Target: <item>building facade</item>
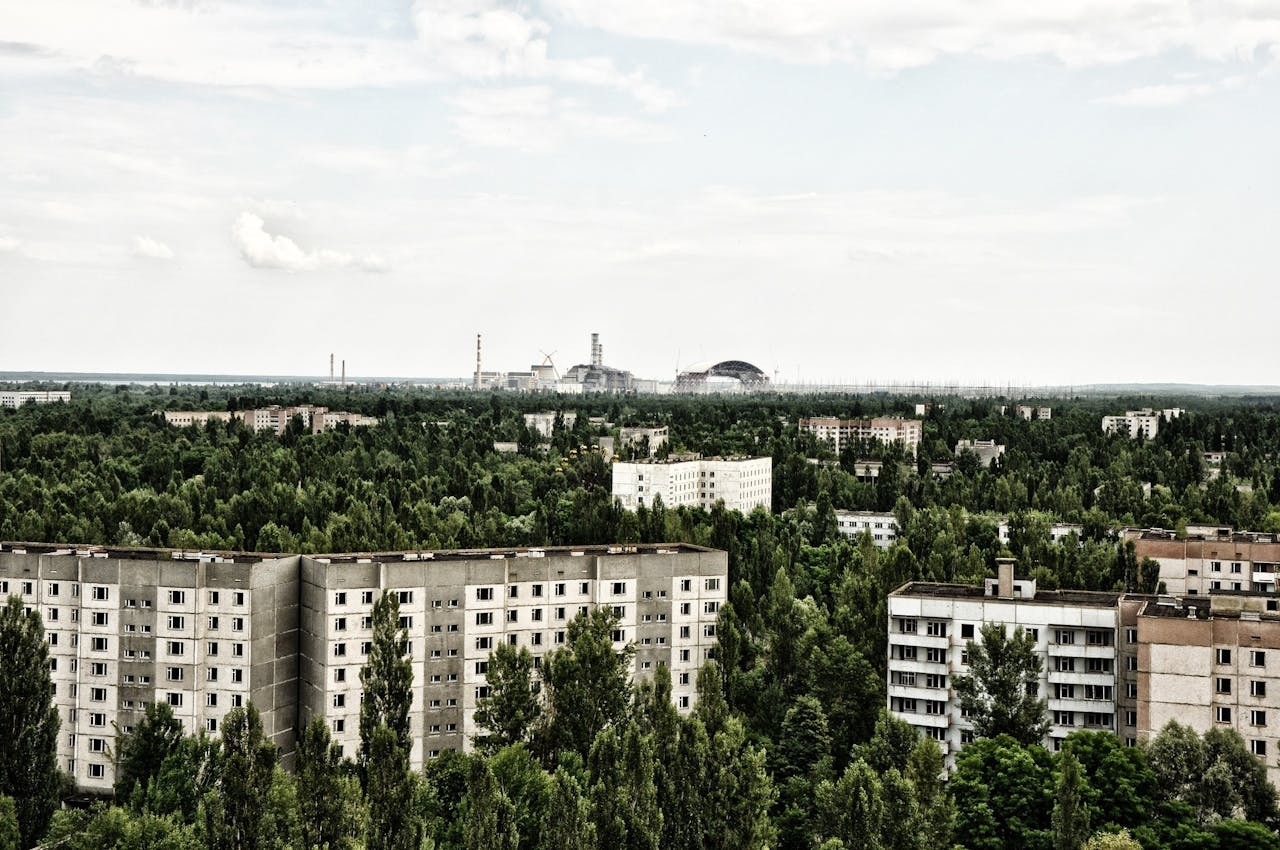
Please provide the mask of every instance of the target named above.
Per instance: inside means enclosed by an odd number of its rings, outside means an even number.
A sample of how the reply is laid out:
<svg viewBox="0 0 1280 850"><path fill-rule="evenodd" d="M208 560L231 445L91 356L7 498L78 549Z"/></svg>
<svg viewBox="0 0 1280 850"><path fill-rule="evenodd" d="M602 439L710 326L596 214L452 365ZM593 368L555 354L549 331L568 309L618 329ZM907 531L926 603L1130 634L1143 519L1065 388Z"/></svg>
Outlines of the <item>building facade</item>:
<svg viewBox="0 0 1280 850"><path fill-rule="evenodd" d="M1032 635L1042 662L1038 694L1047 700L1051 725L1044 744L1055 751L1067 735L1081 729L1109 730L1130 744L1137 739L1136 693L1137 641L1129 641L1120 594L1077 591L1039 591L1030 578L1014 578L1012 560L1001 559L998 576L983 587L912 582L889 594L888 709L940 744L950 767L959 748L973 739L972 723L964 716L954 686L955 677L968 673L967 641L980 641L983 623L1003 623L1008 631L1020 627Z"/></svg>
<svg viewBox="0 0 1280 850"><path fill-rule="evenodd" d="M1179 417L1183 411L1179 408L1173 408L1154 411L1148 407L1143 409L1127 411L1123 416L1111 415L1102 417L1101 427L1104 433L1126 435L1132 439L1142 438L1149 440L1155 437L1158 432L1161 419L1168 421Z"/></svg>
<svg viewBox="0 0 1280 850"><path fill-rule="evenodd" d="M1025 420L1047 420L1051 419L1052 411L1050 407L1026 405L1015 405L1015 415Z"/></svg>
<svg viewBox="0 0 1280 850"><path fill-rule="evenodd" d="M626 510L634 510L642 505L651 506L659 495L666 508L687 505L709 509L721 500L726 509L748 513L758 507L772 510L772 459L768 457L713 457L707 458L651 460L631 462L615 462L612 466L612 494Z"/></svg>
<svg viewBox="0 0 1280 850"><path fill-rule="evenodd" d="M60 402L71 402L71 393L67 391L26 391L0 390L0 407L18 408L27 403L46 404Z"/></svg>
<svg viewBox="0 0 1280 850"><path fill-rule="evenodd" d="M837 530L845 537L855 538L864 532L870 534L875 545L880 548L888 548L898 540L898 525L896 516L891 513L881 513L865 511L836 510Z"/></svg>
<svg viewBox="0 0 1280 850"><path fill-rule="evenodd" d="M1174 531L1162 529L1128 530L1124 535L1133 541L1138 562L1150 557L1159 564L1159 577L1169 595L1192 596L1218 592L1250 592L1275 593L1280 572L1280 535L1260 532L1238 532L1226 527L1191 528L1181 537Z"/></svg>
<svg viewBox="0 0 1280 850"><path fill-rule="evenodd" d="M847 443L862 440L874 440L887 444L899 442L913 456L917 451L922 438L922 421L918 419L880 418L854 420L825 417L802 418L799 422L799 428L802 433L812 433L817 437L830 443L835 453L839 454Z"/></svg>
<svg viewBox="0 0 1280 850"><path fill-rule="evenodd" d="M577 413L570 411L561 412L551 411L527 413L522 416L527 429L538 434L541 438L549 440L553 434L556 420L559 416L565 429L572 429L577 422Z"/></svg>
<svg viewBox="0 0 1280 850"><path fill-rule="evenodd" d="M202 426L211 421L226 422L236 418L254 431L269 431L282 436L295 416L301 417L304 428L314 434L333 429L344 423L354 427L364 427L376 425L379 419L361 414L342 411L331 411L327 408L308 405L288 407L275 405L263 408L234 411L164 411L164 417L167 423L177 427Z"/></svg>
<svg viewBox="0 0 1280 850"><path fill-rule="evenodd" d="M643 445L647 439L649 457L653 457L660 448L668 444L669 440L669 428L665 426L650 426L648 427L624 427L620 428L619 442L624 445Z"/></svg>
<svg viewBox="0 0 1280 850"><path fill-rule="evenodd" d="M971 452L976 456L980 465L984 467L990 467L995 461L1004 456L1006 445L996 443L994 440L977 440L961 439L955 445L954 454L958 457L965 452Z"/></svg>
<svg viewBox="0 0 1280 850"><path fill-rule="evenodd" d="M486 688L487 655L502 641L529 648L538 664L545 653L563 644L568 621L584 610L608 604L620 614L616 644L635 643L632 675L643 680L662 662L671 670L675 705L687 711L695 700L697 671L715 644L715 623L727 592L727 553L684 544L313 556L178 552L148 549L0 543L0 595L15 595L42 616L48 640L55 701L61 718L58 762L82 792L110 793L119 736L130 732L152 702L167 702L188 732L217 733L225 713L250 701L261 711L264 730L291 763L297 733L314 717L323 716L348 755L358 751L359 673L370 649L372 605L385 589L398 593L414 671L412 764L415 768L447 749L466 750L475 731L472 715Z"/></svg>

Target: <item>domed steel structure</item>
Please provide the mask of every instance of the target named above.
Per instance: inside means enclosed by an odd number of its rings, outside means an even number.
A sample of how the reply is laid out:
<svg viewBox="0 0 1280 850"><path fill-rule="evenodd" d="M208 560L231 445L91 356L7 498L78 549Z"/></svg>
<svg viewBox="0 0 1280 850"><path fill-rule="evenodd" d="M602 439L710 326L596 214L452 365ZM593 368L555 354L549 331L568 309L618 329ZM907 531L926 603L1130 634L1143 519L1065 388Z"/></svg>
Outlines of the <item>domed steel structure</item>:
<svg viewBox="0 0 1280 850"><path fill-rule="evenodd" d="M738 360L725 360L704 369L678 373L675 388L677 392L694 392L705 391L708 378L721 377L736 379L744 390L755 391L767 388L770 378L761 370L749 362Z"/></svg>

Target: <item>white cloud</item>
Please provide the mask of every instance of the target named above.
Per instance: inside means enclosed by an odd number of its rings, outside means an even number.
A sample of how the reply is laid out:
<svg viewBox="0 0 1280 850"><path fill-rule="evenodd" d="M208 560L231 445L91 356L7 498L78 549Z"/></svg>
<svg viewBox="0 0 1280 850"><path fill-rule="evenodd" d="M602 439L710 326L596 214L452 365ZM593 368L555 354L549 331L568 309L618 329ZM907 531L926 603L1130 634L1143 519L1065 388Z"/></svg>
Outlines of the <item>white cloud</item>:
<svg viewBox="0 0 1280 850"><path fill-rule="evenodd" d="M1165 107L1176 106L1200 98L1224 91L1238 89L1246 83L1247 77L1236 75L1212 82L1182 82L1135 87L1119 94L1097 98L1094 102L1122 106L1149 107Z"/></svg>
<svg viewBox="0 0 1280 850"><path fill-rule="evenodd" d="M1280 6L1234 2L1187 3L1183 0L1061 0L1051 3L1018 3L987 0L867 0L858 3L817 0L692 2L683 0L547 0L548 6L573 23L627 36L724 47L801 63L859 62L876 71L889 72L925 65L945 56L972 56L1000 60L1047 56L1071 67L1109 64L1181 51L1216 60L1248 60L1256 51L1280 45Z"/></svg>
<svg viewBox="0 0 1280 850"><path fill-rule="evenodd" d="M383 258L373 254L358 258L346 253L329 250L308 251L303 249L289 237L282 235L272 235L266 231L264 219L254 213L245 211L238 216L232 227L231 235L244 260L254 268L277 269L292 273L327 268L348 268L357 267L369 272L386 272L389 266Z"/></svg>
<svg viewBox="0 0 1280 850"><path fill-rule="evenodd" d="M153 259L172 259L174 254L170 247L164 243L147 236L136 236L134 240L133 253L134 257Z"/></svg>
<svg viewBox="0 0 1280 850"><path fill-rule="evenodd" d="M465 89L447 101L455 110L453 124L458 135L472 144L542 153L553 150L573 138L598 139L622 142L653 143L667 139L667 131L657 124L623 115L598 113L587 109L571 98L557 97L549 86L512 86Z"/></svg>

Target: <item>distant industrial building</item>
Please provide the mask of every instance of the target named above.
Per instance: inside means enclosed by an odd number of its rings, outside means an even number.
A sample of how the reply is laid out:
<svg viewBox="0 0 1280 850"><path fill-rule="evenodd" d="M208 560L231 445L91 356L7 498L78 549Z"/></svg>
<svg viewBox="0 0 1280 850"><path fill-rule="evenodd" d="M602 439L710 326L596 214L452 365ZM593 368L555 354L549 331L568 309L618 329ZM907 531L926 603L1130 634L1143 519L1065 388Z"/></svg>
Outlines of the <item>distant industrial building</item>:
<svg viewBox="0 0 1280 850"><path fill-rule="evenodd" d="M1149 440L1154 438L1158 432L1161 419L1167 422L1179 417L1183 411L1179 408L1172 408L1154 411L1150 408L1127 411L1123 416L1111 415L1102 417L1101 427L1104 433L1126 435L1132 439L1142 438Z"/></svg>
<svg viewBox="0 0 1280 850"><path fill-rule="evenodd" d="M649 456L653 457L658 451L669 442L669 428L665 426L649 426L647 427L624 427L620 429L619 443L628 446L640 446L647 442Z"/></svg>
<svg viewBox="0 0 1280 850"><path fill-rule="evenodd" d="M981 466L990 467L996 460L1004 455L1006 448L1003 444L998 444L993 440L974 440L960 439L956 444L954 453L957 458L964 452L971 452L976 456Z"/></svg>
<svg viewBox="0 0 1280 850"><path fill-rule="evenodd" d="M630 462L614 462L612 469L612 493L624 509L633 510L642 505L650 507L659 496L666 507L685 505L709 509L722 500L726 509L748 513L758 507L772 510L772 459L768 457L712 457L707 458L653 460Z"/></svg>
<svg viewBox="0 0 1280 850"><path fill-rule="evenodd" d="M712 391L723 392L727 387L747 392L757 392L767 389L770 384L769 378L762 370L750 363L739 360L727 360L707 366L701 366L678 373L674 390L678 393L702 393ZM737 384L712 381L717 378L725 378L737 381Z"/></svg>
<svg viewBox="0 0 1280 850"><path fill-rule="evenodd" d="M59 402L71 402L71 393L67 391L26 391L0 390L0 407L18 408L28 403L39 404L47 404Z"/></svg>
<svg viewBox="0 0 1280 850"><path fill-rule="evenodd" d="M865 532L870 534L875 545L880 548L888 548L898 540L898 524L895 514L863 511L836 510L835 514L839 533L846 537L855 538Z"/></svg>
<svg viewBox="0 0 1280 850"><path fill-rule="evenodd" d="M803 418L798 422L801 433L810 433L831 444L834 452L839 454L848 443L875 440L886 444L901 443L908 452L915 455L922 439L922 421L917 419L881 418L851 420L828 417Z"/></svg>

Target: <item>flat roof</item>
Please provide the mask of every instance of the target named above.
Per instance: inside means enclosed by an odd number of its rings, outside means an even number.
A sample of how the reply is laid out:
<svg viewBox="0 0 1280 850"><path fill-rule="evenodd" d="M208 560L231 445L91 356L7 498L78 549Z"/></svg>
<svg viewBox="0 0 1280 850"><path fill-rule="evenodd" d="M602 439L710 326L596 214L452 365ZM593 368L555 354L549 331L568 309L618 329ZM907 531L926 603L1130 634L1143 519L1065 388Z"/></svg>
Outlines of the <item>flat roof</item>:
<svg viewBox="0 0 1280 850"><path fill-rule="evenodd" d="M943 599L984 599L994 601L1033 604L1080 605L1102 607L1115 607L1123 594L1116 592L1099 592L1079 590L1038 590L1033 597L1016 597L1010 598L986 595L985 586L924 582L909 582L890 593L890 596L904 596ZM1030 577L1017 577L1014 581L1031 581Z"/></svg>
<svg viewBox="0 0 1280 850"><path fill-rule="evenodd" d="M648 554L707 553L723 551L686 543L660 543L656 544L624 544L577 546L515 547L445 550L413 550L390 552L317 553L303 556L333 563L353 563L363 561L385 562L451 560L492 560L510 558L566 557ZM292 556L299 553L260 553L204 550L182 550L142 547L127 547L75 544L0 542L0 552L23 554L58 555L135 560L183 561L216 560L239 563L252 563Z"/></svg>

